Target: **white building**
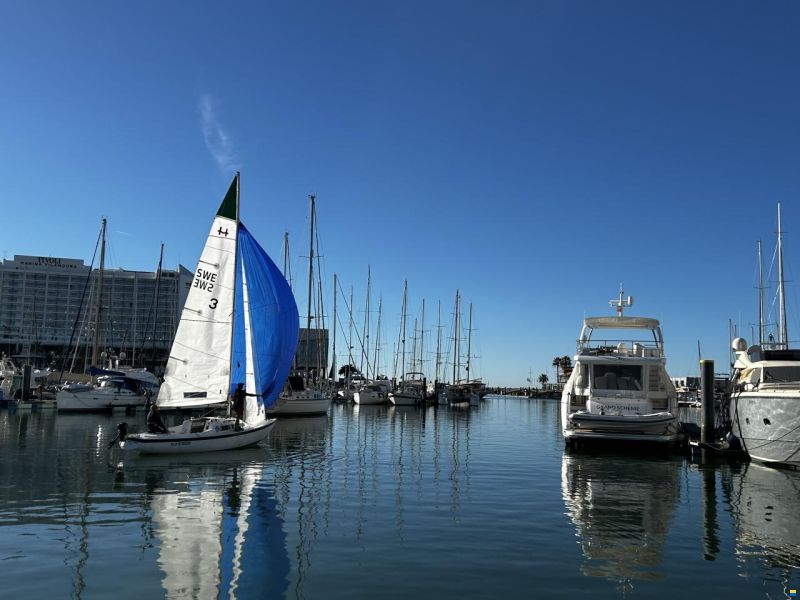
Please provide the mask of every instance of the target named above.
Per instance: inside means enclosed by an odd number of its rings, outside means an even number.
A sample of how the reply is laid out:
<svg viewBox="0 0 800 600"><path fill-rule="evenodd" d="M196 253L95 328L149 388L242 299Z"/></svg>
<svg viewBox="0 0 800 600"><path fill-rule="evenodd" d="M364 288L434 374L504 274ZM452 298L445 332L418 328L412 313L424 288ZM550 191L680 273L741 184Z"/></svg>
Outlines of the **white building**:
<svg viewBox="0 0 800 600"><path fill-rule="evenodd" d="M68 370L72 364L75 371L82 371L90 362L96 331L100 350L113 354L126 353L126 363L153 367L163 363L172 342L185 298L192 280L192 273L182 266L175 270L162 270L160 279L155 272L116 270L104 270L98 320L97 292L100 280L98 269L93 270L80 259L14 255L13 260L4 259L0 265L0 352L42 366L61 367L63 356Z"/></svg>

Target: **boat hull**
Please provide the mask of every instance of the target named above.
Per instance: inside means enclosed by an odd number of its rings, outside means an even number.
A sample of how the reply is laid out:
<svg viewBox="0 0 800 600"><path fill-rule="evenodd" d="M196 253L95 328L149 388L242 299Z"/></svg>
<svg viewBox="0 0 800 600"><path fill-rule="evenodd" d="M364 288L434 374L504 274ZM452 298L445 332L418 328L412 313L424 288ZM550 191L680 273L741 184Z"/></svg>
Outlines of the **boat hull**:
<svg viewBox="0 0 800 600"><path fill-rule="evenodd" d="M140 454L170 454L211 452L237 449L255 445L264 440L277 419L267 419L264 423L237 431L218 432L214 431L205 431L197 433L139 434L128 435L126 440L120 442L120 447L127 452L136 452Z"/></svg>
<svg viewBox="0 0 800 600"><path fill-rule="evenodd" d="M326 414L332 401L332 397L319 395L307 397L297 395L286 398L284 402L278 406L267 410L267 414L271 416L295 416L318 415Z"/></svg>
<svg viewBox="0 0 800 600"><path fill-rule="evenodd" d="M90 391L82 392L70 392L60 391L55 395L58 412L105 412L115 408L144 407L146 398L138 394L103 394Z"/></svg>
<svg viewBox="0 0 800 600"><path fill-rule="evenodd" d="M378 392L370 390L358 391L353 394L353 401L357 404L365 405L368 404L386 404L388 400L387 394L382 392Z"/></svg>
<svg viewBox="0 0 800 600"><path fill-rule="evenodd" d="M745 449L752 459L766 462L800 466L800 394L796 392L774 393L742 392L731 397L730 412L733 423L733 430L743 443Z"/></svg>
<svg viewBox="0 0 800 600"><path fill-rule="evenodd" d="M677 417L669 412L656 413L648 415L603 415L582 411L568 415L568 426L564 428L563 433L566 440L571 441L581 439L646 442L669 443L676 442L678 435L679 425Z"/></svg>
<svg viewBox="0 0 800 600"><path fill-rule="evenodd" d="M389 402L394 405L401 406L412 406L417 404L421 402L421 399L419 395L399 392L389 393Z"/></svg>

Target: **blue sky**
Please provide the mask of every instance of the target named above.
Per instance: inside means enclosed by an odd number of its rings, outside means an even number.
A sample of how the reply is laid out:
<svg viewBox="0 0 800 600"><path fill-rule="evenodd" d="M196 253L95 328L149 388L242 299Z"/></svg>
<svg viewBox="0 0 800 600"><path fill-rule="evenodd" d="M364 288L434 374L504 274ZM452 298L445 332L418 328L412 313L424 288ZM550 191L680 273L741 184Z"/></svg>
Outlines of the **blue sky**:
<svg viewBox="0 0 800 600"><path fill-rule="evenodd" d="M368 263L373 267L373 298L384 295L384 339L396 340L403 283L408 278L411 319L426 298L428 314L440 299L448 323L456 287L474 308L476 374L497 385L522 385L529 371L552 374L552 356L572 354L583 316L612 313L608 306L621 281L637 303L631 313L662 319L671 374L696 373L698 339L704 355L726 368L729 318L748 333L756 318L756 239L763 239L768 263L775 244L775 202L783 205L791 340L800 340L798 289L792 273L800 271L800 87L798 83L800 6L793 2L402 2L76 3L11 1L0 6L0 192L4 216L0 252L90 258L102 215L109 218L112 267L154 269L163 240L166 264L194 266L209 223L235 169L242 171L242 219L280 265L283 231L290 232L295 278L305 278L309 193L316 193L326 277L338 273L344 287L354 286L357 306L362 305Z"/></svg>

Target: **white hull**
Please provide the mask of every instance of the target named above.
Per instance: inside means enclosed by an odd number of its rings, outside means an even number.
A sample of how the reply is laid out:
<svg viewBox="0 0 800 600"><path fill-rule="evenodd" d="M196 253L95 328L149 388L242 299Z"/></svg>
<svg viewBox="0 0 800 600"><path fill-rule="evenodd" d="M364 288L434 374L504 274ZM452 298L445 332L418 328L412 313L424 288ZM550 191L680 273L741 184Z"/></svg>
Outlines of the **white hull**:
<svg viewBox="0 0 800 600"><path fill-rule="evenodd" d="M459 405L465 405L476 406L480 405L480 397L477 393L469 394L458 394L451 396L445 392L446 398L450 404Z"/></svg>
<svg viewBox="0 0 800 600"><path fill-rule="evenodd" d="M114 408L145 407L145 397L138 394L128 393L103 393L98 391L72 392L59 391L56 395L57 411L92 412L108 411Z"/></svg>
<svg viewBox="0 0 800 600"><path fill-rule="evenodd" d="M127 452L137 452L141 454L169 454L211 452L236 449L254 445L266 438L276 419L269 419L253 427L246 427L242 430L236 431L231 428L224 431L204 431L196 433L179 433L172 431L181 427L172 428L170 433L164 434L157 434L146 433L129 435L126 440L120 442L120 447ZM215 421L232 425L235 419L216 419Z"/></svg>
<svg viewBox="0 0 800 600"><path fill-rule="evenodd" d="M735 433L742 441L745 449L752 458L759 461L781 463L800 466L800 393L788 391L783 393L745 392L733 396L731 400L730 411Z"/></svg>
<svg viewBox="0 0 800 600"><path fill-rule="evenodd" d="M364 391L356 391L353 396L354 403L363 405L370 404L386 404L388 400L388 396L386 393L369 390Z"/></svg>
<svg viewBox="0 0 800 600"><path fill-rule="evenodd" d="M331 397L320 394L308 397L297 395L285 398L285 401L279 406L267 410L267 414L274 416L286 416L317 415L326 414L332 401Z"/></svg>
<svg viewBox="0 0 800 600"><path fill-rule="evenodd" d="M422 401L420 395L399 392L397 393L389 393L389 402L394 405L403 406L412 406Z"/></svg>
<svg viewBox="0 0 800 600"><path fill-rule="evenodd" d="M676 416L669 412L663 412L646 415L601 415L583 411L570 414L567 418L568 426L564 428L564 435L566 439L600 439L622 441L626 440L637 441L672 442L677 440L679 424Z"/></svg>

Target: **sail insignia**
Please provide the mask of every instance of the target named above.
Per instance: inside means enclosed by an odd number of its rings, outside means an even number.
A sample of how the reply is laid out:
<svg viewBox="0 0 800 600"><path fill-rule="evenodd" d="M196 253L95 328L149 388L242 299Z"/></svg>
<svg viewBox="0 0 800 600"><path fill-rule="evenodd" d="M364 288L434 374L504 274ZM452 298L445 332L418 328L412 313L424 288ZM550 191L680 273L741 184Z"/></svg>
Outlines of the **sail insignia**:
<svg viewBox="0 0 800 600"><path fill-rule="evenodd" d="M237 173L232 182L229 189L224 198L217 212L217 216L236 221L238 214L238 198L239 174Z"/></svg>

